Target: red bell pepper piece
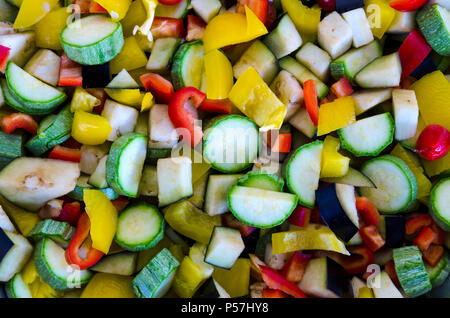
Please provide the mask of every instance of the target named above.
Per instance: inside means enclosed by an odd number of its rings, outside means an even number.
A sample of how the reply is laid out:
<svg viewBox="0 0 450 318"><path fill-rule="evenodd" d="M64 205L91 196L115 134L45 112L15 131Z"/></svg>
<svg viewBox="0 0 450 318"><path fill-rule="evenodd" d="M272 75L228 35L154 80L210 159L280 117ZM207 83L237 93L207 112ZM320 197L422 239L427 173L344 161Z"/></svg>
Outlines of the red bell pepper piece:
<svg viewBox="0 0 450 318"><path fill-rule="evenodd" d="M162 103L168 104L172 97L174 93L173 84L160 75L153 73L148 73L140 76L140 79L145 88L146 91L150 91L154 96L156 100Z"/></svg>
<svg viewBox="0 0 450 318"><path fill-rule="evenodd" d="M374 260L374 255L372 251L367 247L362 245L363 246L352 246L348 248L348 249L351 254L350 256L339 254L335 257L333 259L337 262L350 274L358 274L365 273L368 265L373 264Z"/></svg>
<svg viewBox="0 0 450 318"><path fill-rule="evenodd" d="M337 97L345 97L351 95L354 91L347 77L345 76L344 76L331 86L331 92Z"/></svg>
<svg viewBox="0 0 450 318"><path fill-rule="evenodd" d="M167 6L174 5L175 5L181 2L183 0L159 0L158 2L163 5L169 5Z"/></svg>
<svg viewBox="0 0 450 318"><path fill-rule="evenodd" d="M199 143L203 136L202 128L195 124L196 115L188 110L185 106L186 102L191 101L194 107L199 107L206 97L206 94L193 87L185 87L175 92L175 93L169 103L168 112L170 118L175 128L185 130L180 132L180 136L187 145L193 147Z"/></svg>
<svg viewBox="0 0 450 318"><path fill-rule="evenodd" d="M416 238L413 243L418 246L421 251L423 251L427 250L432 243L436 240L437 236L437 234L431 229L432 228L428 226L424 228L423 228L419 234Z"/></svg>
<svg viewBox="0 0 450 318"><path fill-rule="evenodd" d="M440 245L445 243L446 236L446 232L442 229L433 221L432 225L431 223L431 228L436 234L436 239L432 242L435 244L436 244Z"/></svg>
<svg viewBox="0 0 450 318"><path fill-rule="evenodd" d="M415 233L424 227L429 226L433 223L433 221L432 217L428 214L420 214L420 215L410 218L406 221L405 226L405 234L407 235L411 235Z"/></svg>
<svg viewBox="0 0 450 318"><path fill-rule="evenodd" d="M281 274L288 280L292 282L297 283L301 281L303 277L306 267L312 255L307 254L303 254L297 251L290 257L290 258L281 271Z"/></svg>
<svg viewBox="0 0 450 318"><path fill-rule="evenodd" d="M108 11L95 1L91 1L89 9L89 13L99 13L108 14Z"/></svg>
<svg viewBox="0 0 450 318"><path fill-rule="evenodd" d="M21 113L14 113L4 117L1 122L1 126L2 130L5 134L9 134L13 132L17 129L23 129L32 134L35 135L37 134L38 125L36 121L29 115Z"/></svg>
<svg viewBox="0 0 450 318"><path fill-rule="evenodd" d="M317 95L316 84L314 80L306 80L303 85L304 99L304 103L310 117L315 126L318 126L319 112L318 102Z"/></svg>
<svg viewBox="0 0 450 318"><path fill-rule="evenodd" d="M79 202L75 201L76 202L68 203L64 204L61 211L59 216L55 218L54 219L54 220L62 222L66 222L74 226L76 225L80 217L81 213L81 207Z"/></svg>
<svg viewBox="0 0 450 318"><path fill-rule="evenodd" d="M129 200L124 197L119 197L119 198L112 200L111 201L111 202L119 213L121 211L129 204Z"/></svg>
<svg viewBox="0 0 450 318"><path fill-rule="evenodd" d="M262 291L262 298L288 298L289 296L280 290L267 288L264 288Z"/></svg>
<svg viewBox="0 0 450 318"><path fill-rule="evenodd" d="M228 114L230 114L232 109L232 105L230 101L228 99L214 100L209 99L205 99L202 103L198 108L199 110L211 113Z"/></svg>
<svg viewBox="0 0 450 318"><path fill-rule="evenodd" d="M188 15L187 18L187 32L186 41L190 41L199 40L203 38L203 36L206 26L206 24L201 18L194 15Z"/></svg>
<svg viewBox="0 0 450 318"><path fill-rule="evenodd" d="M356 208L358 211L360 216L363 220L366 225L372 225L377 226L379 223L380 219L380 215L376 207L375 206L368 198L364 197L357 197L356 200Z"/></svg>
<svg viewBox="0 0 450 318"><path fill-rule="evenodd" d="M88 252L86 257L84 260L79 254L79 250L83 243L89 235L90 229L90 222L89 217L85 211L80 217L78 221L76 231L74 236L70 242L65 252L65 257L68 264L74 265L78 266L80 270L86 269L94 265L103 257L104 253L96 249L91 247Z"/></svg>
<svg viewBox="0 0 450 318"><path fill-rule="evenodd" d="M409 89L416 80L415 78L411 76L408 76L402 80L400 84L400 88L403 89Z"/></svg>
<svg viewBox="0 0 450 318"><path fill-rule="evenodd" d="M435 267L440 261L444 254L444 249L442 246L438 245L431 245L428 249L422 252L422 254L424 261L430 265L430 266Z"/></svg>
<svg viewBox="0 0 450 318"><path fill-rule="evenodd" d="M272 289L276 289L280 290L285 293L296 298L308 298L304 293L297 285L292 282L288 280L275 270L271 268L266 266L260 265L261 273L262 273L262 277L267 286Z"/></svg>
<svg viewBox="0 0 450 318"><path fill-rule="evenodd" d="M414 151L420 155L423 158L429 161L433 161L439 159L443 157L447 154L450 149L450 133L445 127L436 124L432 124L427 126L421 133L416 143L416 148Z"/></svg>
<svg viewBox="0 0 450 318"><path fill-rule="evenodd" d="M8 60L10 53L10 48L2 45L0 45L0 71L2 72L5 70Z"/></svg>
<svg viewBox="0 0 450 318"><path fill-rule="evenodd" d="M53 149L50 153L48 158L53 159L67 161L79 163L81 160L81 151L82 150L69 148L58 145L53 148Z"/></svg>
<svg viewBox="0 0 450 318"><path fill-rule="evenodd" d="M326 224L321 216L318 208L316 207L315 207L311 210L310 219L310 223L321 224Z"/></svg>
<svg viewBox="0 0 450 318"><path fill-rule="evenodd" d="M289 153L291 148L291 134L278 134L274 144L269 146L272 148L270 149L274 152L283 153ZM268 140L270 141L270 137Z"/></svg>
<svg viewBox="0 0 450 318"><path fill-rule="evenodd" d="M236 12L240 13L245 14L245 6L246 6L253 11L258 18L264 23L266 22L266 18L268 9L268 0L238 0L237 6L236 8Z"/></svg>
<svg viewBox="0 0 450 318"><path fill-rule="evenodd" d="M185 30L182 18L181 19L165 17L155 17L152 24L151 29L152 34L155 39L160 38L174 37L177 38L184 38L185 34Z"/></svg>
<svg viewBox="0 0 450 318"><path fill-rule="evenodd" d="M311 209L298 205L294 210L288 219L289 223L300 227L304 227L308 225L310 223L311 213Z"/></svg>
<svg viewBox="0 0 450 318"><path fill-rule="evenodd" d="M335 9L335 0L318 0L318 5L319 3L320 8L326 11L334 11Z"/></svg>
<svg viewBox="0 0 450 318"><path fill-rule="evenodd" d="M72 137L70 137L70 138L61 144L61 146L62 146L73 149L80 149L82 145L82 144L77 141Z"/></svg>
<svg viewBox="0 0 450 318"><path fill-rule="evenodd" d="M257 228L244 224L238 220L230 213L227 213L222 215L222 221L225 226L240 230L241 236L246 237L250 235Z"/></svg>
<svg viewBox="0 0 450 318"><path fill-rule="evenodd" d="M370 250L374 252L381 248L385 243L385 240L383 239L375 225L371 225L363 227L359 230L359 232L361 237L363 241Z"/></svg>
<svg viewBox="0 0 450 318"><path fill-rule="evenodd" d="M390 2L390 6L396 10L398 11L407 12L414 11L418 9L424 5L427 1L428 0L391 0Z"/></svg>
<svg viewBox="0 0 450 318"><path fill-rule="evenodd" d="M60 69L58 86L82 86L82 66L79 64L67 58L64 53L61 57Z"/></svg>
<svg viewBox="0 0 450 318"><path fill-rule="evenodd" d="M400 286L400 281L399 283L398 277L396 273L394 261L392 260L391 260L385 264L385 270L388 275L393 282L396 286Z"/></svg>
<svg viewBox="0 0 450 318"><path fill-rule="evenodd" d="M274 22L275 22L277 15L276 9L274 3L273 5L273 1L268 1L267 11L266 18L264 24L267 29L269 29Z"/></svg>
<svg viewBox="0 0 450 318"><path fill-rule="evenodd" d="M107 96L107 95L104 89L105 88L87 88L86 90L87 92L95 97L100 100L100 104L99 105L94 107L93 112L99 114L103 111L105 100L106 102Z"/></svg>
<svg viewBox="0 0 450 318"><path fill-rule="evenodd" d="M408 77L423 61L427 57L431 50L431 46L427 42L423 36L416 30L413 30L404 41L401 45L398 51L402 66L402 73L401 78L402 80ZM392 7L392 1L391 4Z"/></svg>

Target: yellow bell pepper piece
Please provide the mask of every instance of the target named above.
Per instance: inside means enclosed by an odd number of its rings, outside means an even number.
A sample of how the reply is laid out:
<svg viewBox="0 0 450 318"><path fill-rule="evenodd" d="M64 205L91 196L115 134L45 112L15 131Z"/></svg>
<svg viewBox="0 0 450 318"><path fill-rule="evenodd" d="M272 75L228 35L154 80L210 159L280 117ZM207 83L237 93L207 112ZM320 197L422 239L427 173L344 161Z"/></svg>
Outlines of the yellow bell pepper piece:
<svg viewBox="0 0 450 318"><path fill-rule="evenodd" d="M138 108L140 108L141 105L145 94L143 93L138 89L115 89L105 88L105 91L108 95L110 97L114 100L120 103Z"/></svg>
<svg viewBox="0 0 450 318"><path fill-rule="evenodd" d="M11 203L2 196L0 194L0 204L8 216L11 220L17 227L20 232L23 236L27 236L34 226L41 221L37 213L30 212L18 207Z"/></svg>
<svg viewBox="0 0 450 318"><path fill-rule="evenodd" d="M132 36L125 39L124 44L122 50L110 63L110 70L112 74L117 74L124 69L128 71L137 69L142 67L146 65L148 60L145 54L138 44L137 39L133 36Z"/></svg>
<svg viewBox="0 0 450 318"><path fill-rule="evenodd" d="M81 298L135 298L136 296L132 289L131 284L133 277L119 275L106 273L96 273L92 278L84 289L80 297Z"/></svg>
<svg viewBox="0 0 450 318"><path fill-rule="evenodd" d="M136 35L137 33L138 32L146 37L147 37L148 41L152 42L153 41L153 37L151 31L151 26L152 26L155 14L156 8L158 4L157 0L142 0L142 3L145 9L145 10L147 17L146 19L141 26L136 26L134 30L133 31L133 35Z"/></svg>
<svg viewBox="0 0 450 318"><path fill-rule="evenodd" d="M425 176L424 171L422 167L419 162L415 162L412 157L414 154L408 152L398 143L391 152L391 155L395 156L403 160L408 166L416 177L418 186L417 198L421 198L429 196L431 189L432 185L429 179Z"/></svg>
<svg viewBox="0 0 450 318"><path fill-rule="evenodd" d="M373 293L372 289L366 286L365 286L359 289L358 299L359 298L375 298Z"/></svg>
<svg viewBox="0 0 450 318"><path fill-rule="evenodd" d="M206 53L212 50L221 48L226 46L250 41L263 35L268 33L267 29L255 14L245 5L245 16L239 13L226 12L216 16L208 23L203 36L204 49Z"/></svg>
<svg viewBox="0 0 450 318"><path fill-rule="evenodd" d="M339 177L343 176L348 173L349 168L350 158L341 155L338 151L340 147L340 143L339 139L331 136L327 136L324 141L322 153L320 177L323 178L335 177Z"/></svg>
<svg viewBox="0 0 450 318"><path fill-rule="evenodd" d="M219 215L215 216L210 216L197 208L192 204L186 200L171 205L166 209L164 217L168 224L176 231L183 235L201 243L208 244L213 230L215 226L221 226L221 218Z"/></svg>
<svg viewBox="0 0 450 318"><path fill-rule="evenodd" d="M89 112L93 110L94 107L100 105L101 101L97 98L89 93L81 87L77 87L75 90L70 106L70 108L71 112L80 111L85 111Z"/></svg>
<svg viewBox="0 0 450 318"><path fill-rule="evenodd" d="M132 2L132 0L96 0L96 2L109 12L109 13L113 20L117 21L121 20L125 17Z"/></svg>
<svg viewBox="0 0 450 318"><path fill-rule="evenodd" d="M379 39L381 39L385 33L389 28L394 20L396 14L396 10L389 6L389 1L385 0L365 0L365 9L366 13L373 35Z"/></svg>
<svg viewBox="0 0 450 318"><path fill-rule="evenodd" d="M146 20L147 16L145 8L142 2L138 0L132 2L126 15L121 22L124 36L128 37L133 35L133 31L135 27L140 25Z"/></svg>
<svg viewBox="0 0 450 318"><path fill-rule="evenodd" d="M173 244L171 240L166 236L164 236L162 240L158 242L158 244L152 248L147 250L140 251L138 254L137 264L136 269L137 272L141 271L151 260L152 258L158 254L161 250L165 248L169 248Z"/></svg>
<svg viewBox="0 0 450 318"><path fill-rule="evenodd" d="M39 21L58 4L58 0L23 0L20 9L13 25L14 29L20 29L29 27L33 25Z"/></svg>
<svg viewBox="0 0 450 318"><path fill-rule="evenodd" d="M142 99L141 106L141 112L144 112L150 109L151 109L151 107L155 105L155 102L154 97L150 92L146 92L143 97Z"/></svg>
<svg viewBox="0 0 450 318"><path fill-rule="evenodd" d="M85 189L83 192L83 196L86 207L86 211L89 217L91 225L90 234L92 241L92 247L106 254L108 253L116 232L117 226L118 212L114 206L104 193L99 190L93 190Z"/></svg>
<svg viewBox="0 0 450 318"><path fill-rule="evenodd" d="M112 128L106 118L99 115L89 113L82 111L75 111L72 127L72 137L79 142L86 145L99 145L104 143L110 135Z"/></svg>
<svg viewBox="0 0 450 318"><path fill-rule="evenodd" d="M185 256L182 261L180 266L175 275L172 287L177 295L181 298L192 298L192 297L201 285L205 279L201 270L199 266L195 264L189 256Z"/></svg>
<svg viewBox="0 0 450 318"><path fill-rule="evenodd" d="M304 6L300 0L281 0L281 4L284 11L286 11L289 16L299 32L306 35L308 37L317 34L318 29L318 25L320 21L321 13L320 6L316 5L310 8L305 5Z"/></svg>
<svg viewBox="0 0 450 318"><path fill-rule="evenodd" d="M238 79L229 93L229 99L238 109L257 124L264 131L272 129L279 129L283 123L287 110L286 106L279 100L253 67L249 67Z"/></svg>
<svg viewBox="0 0 450 318"><path fill-rule="evenodd" d="M352 96L348 96L346 97L342 97L337 99L332 102L321 105L319 109L318 136L324 135L341 128L346 127L352 124L356 121L355 114L355 102Z"/></svg>
<svg viewBox="0 0 450 318"><path fill-rule="evenodd" d="M212 275L213 279L217 281L218 284L224 288L231 298L247 296L249 292L250 271L251 267L251 263L249 259L239 258L230 270L228 270L216 267Z"/></svg>
<svg viewBox="0 0 450 318"><path fill-rule="evenodd" d="M22 278L24 282L29 287L32 298L56 298L62 296L63 293L54 289L50 286L44 282L42 280L39 275L35 266L34 258L31 258L29 262L25 266L22 271Z"/></svg>
<svg viewBox="0 0 450 318"><path fill-rule="evenodd" d="M346 255L350 255L343 242L337 238L335 234L327 227L319 224L311 224L306 227L295 229L297 230L276 233L272 234L272 253L276 254L292 252L302 250L323 250L334 251Z"/></svg>
<svg viewBox="0 0 450 318"><path fill-rule="evenodd" d="M61 50L62 48L60 39L60 35L62 31L67 24L67 21L71 13L67 11L66 7L54 9L50 12L41 20L34 26L36 39L36 44L38 47L50 49L55 50Z"/></svg>
<svg viewBox="0 0 450 318"><path fill-rule="evenodd" d="M207 82L207 86L206 93L208 99L226 99L232 87L234 82L233 77L233 71L232 66L226 55L217 49L215 49L205 54L204 59L204 63Z"/></svg>

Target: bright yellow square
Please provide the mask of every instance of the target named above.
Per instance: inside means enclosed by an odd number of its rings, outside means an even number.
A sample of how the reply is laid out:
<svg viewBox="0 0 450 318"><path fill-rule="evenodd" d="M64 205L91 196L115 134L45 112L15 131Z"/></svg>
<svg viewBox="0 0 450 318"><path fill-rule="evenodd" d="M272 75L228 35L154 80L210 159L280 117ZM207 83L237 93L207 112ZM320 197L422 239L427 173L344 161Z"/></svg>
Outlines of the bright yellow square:
<svg viewBox="0 0 450 318"><path fill-rule="evenodd" d="M355 100L350 96L339 98L332 102L321 105L319 111L319 115L318 130L317 135L319 136L324 135L341 128L346 127L352 124L356 121L355 116Z"/></svg>

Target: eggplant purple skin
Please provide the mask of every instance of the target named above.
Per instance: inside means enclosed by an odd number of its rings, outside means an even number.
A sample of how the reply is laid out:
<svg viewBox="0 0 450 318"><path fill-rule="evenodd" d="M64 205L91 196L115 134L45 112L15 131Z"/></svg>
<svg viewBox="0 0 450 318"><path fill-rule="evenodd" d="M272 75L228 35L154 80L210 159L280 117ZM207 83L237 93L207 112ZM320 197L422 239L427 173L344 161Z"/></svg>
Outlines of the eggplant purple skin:
<svg viewBox="0 0 450 318"><path fill-rule="evenodd" d="M336 11L341 14L355 9L362 8L364 7L364 0L337 0L335 1Z"/></svg>
<svg viewBox="0 0 450 318"><path fill-rule="evenodd" d="M83 88L91 88L106 87L111 80L110 66L109 62L104 64L98 65L82 65Z"/></svg>
<svg viewBox="0 0 450 318"><path fill-rule="evenodd" d="M4 231L0 229L0 263L11 248L12 248L14 244L8 237L4 232Z"/></svg>
<svg viewBox="0 0 450 318"><path fill-rule="evenodd" d="M343 267L333 260L327 256L327 289L333 292L340 297L344 297L348 290L344 287L348 286L347 281L347 275Z"/></svg>
<svg viewBox="0 0 450 318"><path fill-rule="evenodd" d="M327 225L335 234L339 238L345 242L348 242L359 230L357 226L352 222L343 209L338 199L336 192L336 185L333 183L320 188L316 192L316 200L320 214Z"/></svg>
<svg viewBox="0 0 450 318"><path fill-rule="evenodd" d="M385 247L391 248L395 248L402 247L404 242L405 234L405 228L406 218L403 216L385 216L385 231L386 235L385 242L386 240Z"/></svg>

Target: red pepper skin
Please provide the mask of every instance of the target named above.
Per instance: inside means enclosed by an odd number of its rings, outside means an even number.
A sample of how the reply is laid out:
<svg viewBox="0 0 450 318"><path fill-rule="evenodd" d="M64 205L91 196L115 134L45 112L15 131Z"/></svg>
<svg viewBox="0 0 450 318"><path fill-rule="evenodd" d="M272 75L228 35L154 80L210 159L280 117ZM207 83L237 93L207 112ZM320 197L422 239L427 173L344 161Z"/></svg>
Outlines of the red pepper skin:
<svg viewBox="0 0 450 318"><path fill-rule="evenodd" d="M198 110L199 110L211 113L228 114L230 114L232 109L232 105L230 101L227 99L217 100L205 99L202 103L198 108Z"/></svg>
<svg viewBox="0 0 450 318"><path fill-rule="evenodd" d="M390 278L396 286L400 286L400 281L399 283L398 277L395 270L395 265L393 260L390 260L389 262L385 264L385 270Z"/></svg>
<svg viewBox="0 0 450 318"><path fill-rule="evenodd" d="M21 113L14 113L4 117L1 122L1 126L2 130L5 134L9 134L13 132L17 129L21 128L34 135L38 134L37 133L38 125L36 121L29 115Z"/></svg>
<svg viewBox="0 0 450 318"><path fill-rule="evenodd" d="M301 281L303 277L306 267L312 255L307 254L303 254L297 251L296 251L290 258L281 271L281 274L288 280L292 282L297 283Z"/></svg>
<svg viewBox="0 0 450 318"><path fill-rule="evenodd" d="M436 241L437 235L431 228L432 227L426 226L428 227L423 228L419 234L416 238L413 243L418 246L421 251L424 251L428 249L435 239Z"/></svg>
<svg viewBox="0 0 450 318"><path fill-rule="evenodd" d="M411 235L422 229L423 227L430 226L433 222L433 221L432 217L428 214L420 214L420 215L410 218L406 221L405 226L405 234L407 235Z"/></svg>
<svg viewBox="0 0 450 318"><path fill-rule="evenodd" d="M273 1L269 1L268 3L267 10L266 19L264 23L267 29L271 29L270 28L275 21L276 20L276 16L277 14L276 9L273 3Z"/></svg>
<svg viewBox="0 0 450 318"><path fill-rule="evenodd" d="M201 18L194 15L188 15L187 18L187 30L186 41L190 41L199 40L203 38L203 36L206 26L206 24Z"/></svg>
<svg viewBox="0 0 450 318"><path fill-rule="evenodd" d="M78 220L79 220L81 213L81 208L80 203L75 201L76 202L68 203L64 204L61 211L60 215L58 217L54 218L54 220L62 222L66 222L74 226L76 225Z"/></svg>
<svg viewBox="0 0 450 318"><path fill-rule="evenodd" d="M391 0L390 2L390 6L396 10L398 11L405 12L415 11L416 10L423 6L427 1L428 0Z"/></svg>
<svg viewBox="0 0 450 318"><path fill-rule="evenodd" d="M102 88L87 88L86 90L87 92L95 97L100 100L100 105L94 107L93 112L100 115L103 110L105 101L106 101L107 97L107 95L104 89Z"/></svg>
<svg viewBox="0 0 450 318"><path fill-rule="evenodd" d="M431 228L436 234L436 239L432 242L435 244L441 245L445 243L446 233L443 229L442 229L433 221L432 225L431 223Z"/></svg>
<svg viewBox="0 0 450 318"><path fill-rule="evenodd" d="M304 103L310 117L315 126L318 126L319 112L316 85L314 80L308 80L303 83L304 96Z"/></svg>
<svg viewBox="0 0 450 318"><path fill-rule="evenodd" d="M222 215L222 221L225 226L240 230L241 236L246 237L250 235L257 228L244 224L238 220L230 213L227 213Z"/></svg>
<svg viewBox="0 0 450 318"><path fill-rule="evenodd" d="M402 80L400 84L400 88L403 89L409 89L416 80L415 78L411 76L408 76Z"/></svg>
<svg viewBox="0 0 450 318"><path fill-rule="evenodd" d="M297 285L283 277L282 275L275 270L271 268L266 266L260 265L260 268L262 273L262 277L267 286L272 289L276 289L280 290L285 293L296 298L308 298L304 293Z"/></svg>
<svg viewBox="0 0 450 318"><path fill-rule="evenodd" d="M188 100L192 101L194 108L200 106L206 97L206 94L193 87L185 87L175 92L175 93L169 103L168 112L170 118L176 129L184 129L189 136L180 136L183 138L188 140L182 140L189 146L193 147L199 143L203 136L202 128L194 124L194 121L197 119L194 114L185 108L185 104Z"/></svg>
<svg viewBox="0 0 450 318"><path fill-rule="evenodd" d="M425 262L431 266L434 267L439 263L444 254L444 249L442 246L438 245L431 245L428 249L422 252L422 255Z"/></svg>
<svg viewBox="0 0 450 318"><path fill-rule="evenodd" d="M268 9L268 0L238 0L237 9L236 7L236 12L240 13L245 14L245 6L246 6L254 12L257 17L261 20L261 22L265 23Z"/></svg>
<svg viewBox="0 0 450 318"><path fill-rule="evenodd" d="M291 224L296 226L303 227L307 226L310 222L311 214L311 209L298 205L290 216L287 221Z"/></svg>
<svg viewBox="0 0 450 318"><path fill-rule="evenodd" d="M362 227L359 231L361 237L363 241L370 250L374 252L381 248L385 243L385 241L380 234L377 229L375 225L370 225L368 226Z"/></svg>
<svg viewBox="0 0 450 318"><path fill-rule="evenodd" d="M90 13L99 13L108 14L108 11L99 4L97 2L93 1L92 1L90 5L89 12Z"/></svg>
<svg viewBox="0 0 450 318"><path fill-rule="evenodd" d="M111 201L111 202L119 213L121 211L129 204L129 200L124 197L120 197L116 199Z"/></svg>
<svg viewBox="0 0 450 318"><path fill-rule="evenodd" d="M337 97L345 97L351 95L354 91L347 77L345 76L331 86L331 92Z"/></svg>
<svg viewBox="0 0 450 318"><path fill-rule="evenodd" d="M0 71L2 72L5 70L8 60L10 53L10 48L2 45L0 45Z"/></svg>
<svg viewBox="0 0 450 318"><path fill-rule="evenodd" d="M262 298L288 298L289 296L280 290L267 288L264 288L262 291Z"/></svg>
<svg viewBox="0 0 450 318"><path fill-rule="evenodd" d="M277 138L274 145L270 147L273 152L284 153L289 153L291 148L291 144L292 136L291 134L278 134Z"/></svg>
<svg viewBox="0 0 450 318"><path fill-rule="evenodd" d="M175 5L181 2L181 0L159 0L158 2L161 4L171 6L171 5Z"/></svg>
<svg viewBox="0 0 450 318"><path fill-rule="evenodd" d="M334 11L335 9L335 0L319 0L317 1L321 9L325 10L326 11Z"/></svg>
<svg viewBox="0 0 450 318"><path fill-rule="evenodd" d="M80 11L78 12L81 13L90 13L91 1L92 0L75 0L73 3L73 4L78 6Z"/></svg>
<svg viewBox="0 0 450 318"><path fill-rule="evenodd" d="M427 126L421 133L417 141L416 146L415 152L419 154L423 158L427 160L432 161L439 159L445 156L448 152L450 148L450 133L445 127L436 124L432 124Z"/></svg>
<svg viewBox="0 0 450 318"><path fill-rule="evenodd" d="M81 160L81 150L77 149L73 149L61 146L60 147L59 145L54 147L52 151L50 152L49 157L51 159L61 160L66 161L79 163Z"/></svg>
<svg viewBox="0 0 450 318"><path fill-rule="evenodd" d="M82 80L82 66L79 64L67 58L64 53L61 57L60 69L58 86L82 86L83 81Z"/></svg>
<svg viewBox="0 0 450 318"><path fill-rule="evenodd" d="M171 18L165 17L155 17L152 24L151 29L152 34L155 39L160 38L174 37L177 38L184 38L186 33L182 19Z"/></svg>
<svg viewBox="0 0 450 318"><path fill-rule="evenodd" d="M96 249L91 247L88 252L87 256L84 260L79 254L79 250L83 243L89 235L90 227L90 223L89 216L84 212L80 217L77 224L77 228L74 236L70 242L65 252L66 261L69 264L78 266L80 270L86 269L94 265L103 257L104 253Z"/></svg>
<svg viewBox="0 0 450 318"><path fill-rule="evenodd" d="M360 216L363 220L366 225L372 225L377 226L379 223L380 219L380 215L376 207L375 206L368 198L364 197L357 197L356 200L356 208L358 211Z"/></svg>
<svg viewBox="0 0 450 318"><path fill-rule="evenodd" d="M348 274L358 274L365 273L368 265L373 264L374 260L374 255L372 251L367 247L362 245L360 246L352 246L348 248L348 249L351 254L350 256L339 254L335 257L332 258L341 265L345 269Z"/></svg>
<svg viewBox="0 0 450 318"><path fill-rule="evenodd" d="M424 38L417 30L413 30L404 41L400 47L398 51L402 66L402 71L401 80L406 78L419 66L428 55L431 51L431 47Z"/></svg>
<svg viewBox="0 0 450 318"><path fill-rule="evenodd" d="M165 104L169 103L174 93L173 84L160 75L153 73L148 73L140 76L140 80L144 86L146 91L150 91L154 96L157 101Z"/></svg>
<svg viewBox="0 0 450 318"><path fill-rule="evenodd" d="M82 145L82 144L77 141L72 137L71 137L63 143L60 145L62 146L73 149L80 149Z"/></svg>

